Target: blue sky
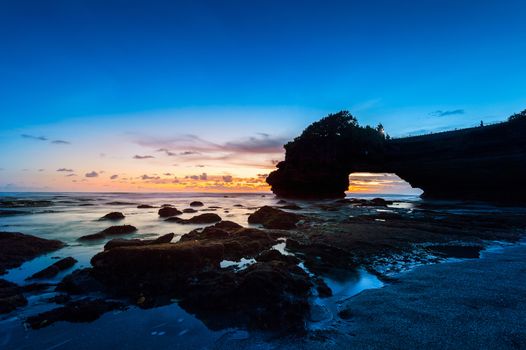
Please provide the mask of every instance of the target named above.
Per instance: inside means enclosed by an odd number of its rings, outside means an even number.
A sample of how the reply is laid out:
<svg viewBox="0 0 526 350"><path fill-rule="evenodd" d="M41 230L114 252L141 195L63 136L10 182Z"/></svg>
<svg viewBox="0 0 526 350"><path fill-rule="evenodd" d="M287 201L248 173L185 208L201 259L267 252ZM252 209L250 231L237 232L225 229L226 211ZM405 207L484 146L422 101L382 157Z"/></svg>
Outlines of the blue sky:
<svg viewBox="0 0 526 350"><path fill-rule="evenodd" d="M32 165L31 152L39 141L19 136L27 134L71 143L46 145L50 150L40 156L59 164L65 148L83 144L75 152L93 160L117 147L116 141L142 145L138 135L150 138L192 134L218 144L261 141L262 135L277 142L297 135L308 124L330 112L348 108L363 124L382 122L391 135L398 136L501 120L526 107L526 1L386 1L111 1L45 1L5 0L0 2L0 128L0 146L9 147L11 154L0 156L0 168L15 171Z"/></svg>

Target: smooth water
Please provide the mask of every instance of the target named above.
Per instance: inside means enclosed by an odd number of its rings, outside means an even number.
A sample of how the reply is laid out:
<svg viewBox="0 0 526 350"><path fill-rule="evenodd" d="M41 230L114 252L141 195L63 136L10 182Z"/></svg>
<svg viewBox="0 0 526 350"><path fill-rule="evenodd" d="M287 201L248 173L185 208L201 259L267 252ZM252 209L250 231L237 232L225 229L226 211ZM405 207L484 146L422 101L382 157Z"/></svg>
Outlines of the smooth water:
<svg viewBox="0 0 526 350"><path fill-rule="evenodd" d="M28 262L0 277L22 285L26 283L25 278L48 266L59 258L71 256L80 261L71 269L63 272L47 282L57 283L74 269L90 266L90 259L103 248L108 239L90 242L79 242L78 238L84 235L95 233L113 225L129 224L137 227L138 232L120 237L151 239L170 232L175 233L174 241L192 230L207 225L183 225L166 221L158 216L157 211L162 204L170 204L180 210L190 207L189 203L196 200L204 202L204 206L195 208L199 212L181 214L180 218L189 218L200 213L211 212L244 226L250 226L247 221L248 216L263 205L279 206L277 198L268 193L232 194L197 193L0 193L0 200L13 199L50 200L54 205L46 207L4 208L0 209L23 211L21 215L0 216L0 231L19 232L49 239L57 239L67 243L66 247ZM60 322L39 330L26 329L22 321L27 317L58 306L47 301L54 293L48 292L28 296L29 306L0 317L0 349L88 349L113 347L135 349L171 348L176 349L228 347L231 341L239 342L247 339L258 348L272 348L272 343L258 338L261 334L238 329L210 330L200 320L184 311L176 304L145 310L131 307L124 311L110 312L93 322L80 324ZM436 212L483 215L501 211L516 211L518 208L500 208L474 203L425 202L414 196L380 195L384 199L397 201L386 208L354 207L341 211L324 211L321 207L334 201L295 201L302 209L294 212L311 215L329 221L339 221L350 215L402 213L413 215L430 204ZM332 290L334 296L327 298L313 296L311 318L307 321L310 330L329 329L334 324L341 302L367 289L382 287L382 283L377 277L361 269L351 271L336 270L325 276L320 276ZM222 267L233 266L242 269L254 262L252 258L238 261L223 261ZM98 221L103 215L114 211L122 212L126 217L118 221ZM284 254L289 254L283 238L273 247ZM141 203L157 207L149 209L137 209ZM361 198L373 198L379 195L365 195Z"/></svg>

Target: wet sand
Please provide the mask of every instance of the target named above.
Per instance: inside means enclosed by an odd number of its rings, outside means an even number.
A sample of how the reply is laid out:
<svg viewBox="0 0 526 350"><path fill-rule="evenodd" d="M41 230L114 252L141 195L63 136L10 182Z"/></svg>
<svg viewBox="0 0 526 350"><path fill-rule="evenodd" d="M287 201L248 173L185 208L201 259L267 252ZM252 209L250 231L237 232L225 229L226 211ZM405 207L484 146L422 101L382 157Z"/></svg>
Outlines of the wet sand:
<svg viewBox="0 0 526 350"><path fill-rule="evenodd" d="M384 349L526 349L526 260L526 246L522 245L485 253L482 259L423 266L399 275L396 282L379 289L367 290L347 301L342 308L347 311L347 320L342 320L337 330L324 335L319 333L320 338L331 337L328 341L314 340L300 346L308 349L333 348Z"/></svg>

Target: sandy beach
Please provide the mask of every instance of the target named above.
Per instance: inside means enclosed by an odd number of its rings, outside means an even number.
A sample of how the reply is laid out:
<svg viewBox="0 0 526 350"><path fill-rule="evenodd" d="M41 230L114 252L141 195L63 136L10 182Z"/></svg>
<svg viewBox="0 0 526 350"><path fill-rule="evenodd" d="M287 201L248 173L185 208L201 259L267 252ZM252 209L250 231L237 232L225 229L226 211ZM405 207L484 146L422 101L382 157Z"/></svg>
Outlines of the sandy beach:
<svg viewBox="0 0 526 350"><path fill-rule="evenodd" d="M347 314L337 331L337 337L333 332L331 342L317 341L305 343L305 348L312 349L326 348L381 349L526 349L526 332L524 328L526 321L526 246L522 245L501 249L487 253L480 259L423 266L399 275L396 281L379 289L369 289L350 299L342 305Z"/></svg>

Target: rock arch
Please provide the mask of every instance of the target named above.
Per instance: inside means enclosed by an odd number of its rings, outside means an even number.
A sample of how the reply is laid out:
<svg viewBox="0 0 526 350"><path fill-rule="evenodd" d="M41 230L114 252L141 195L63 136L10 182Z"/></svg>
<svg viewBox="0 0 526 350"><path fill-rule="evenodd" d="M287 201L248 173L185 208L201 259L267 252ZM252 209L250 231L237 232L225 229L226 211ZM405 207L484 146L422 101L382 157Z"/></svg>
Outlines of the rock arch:
<svg viewBox="0 0 526 350"><path fill-rule="evenodd" d="M380 124L377 128L359 126L357 121L347 110L328 116L306 128L301 135L285 145L285 160L277 164L277 169L268 175L267 181L276 195L283 197L310 198L339 198L344 196L349 184L348 174L355 172L370 172L395 173L414 187L424 190L422 197L522 202L526 202L526 115L498 124L420 136L392 139L386 137Z"/></svg>

